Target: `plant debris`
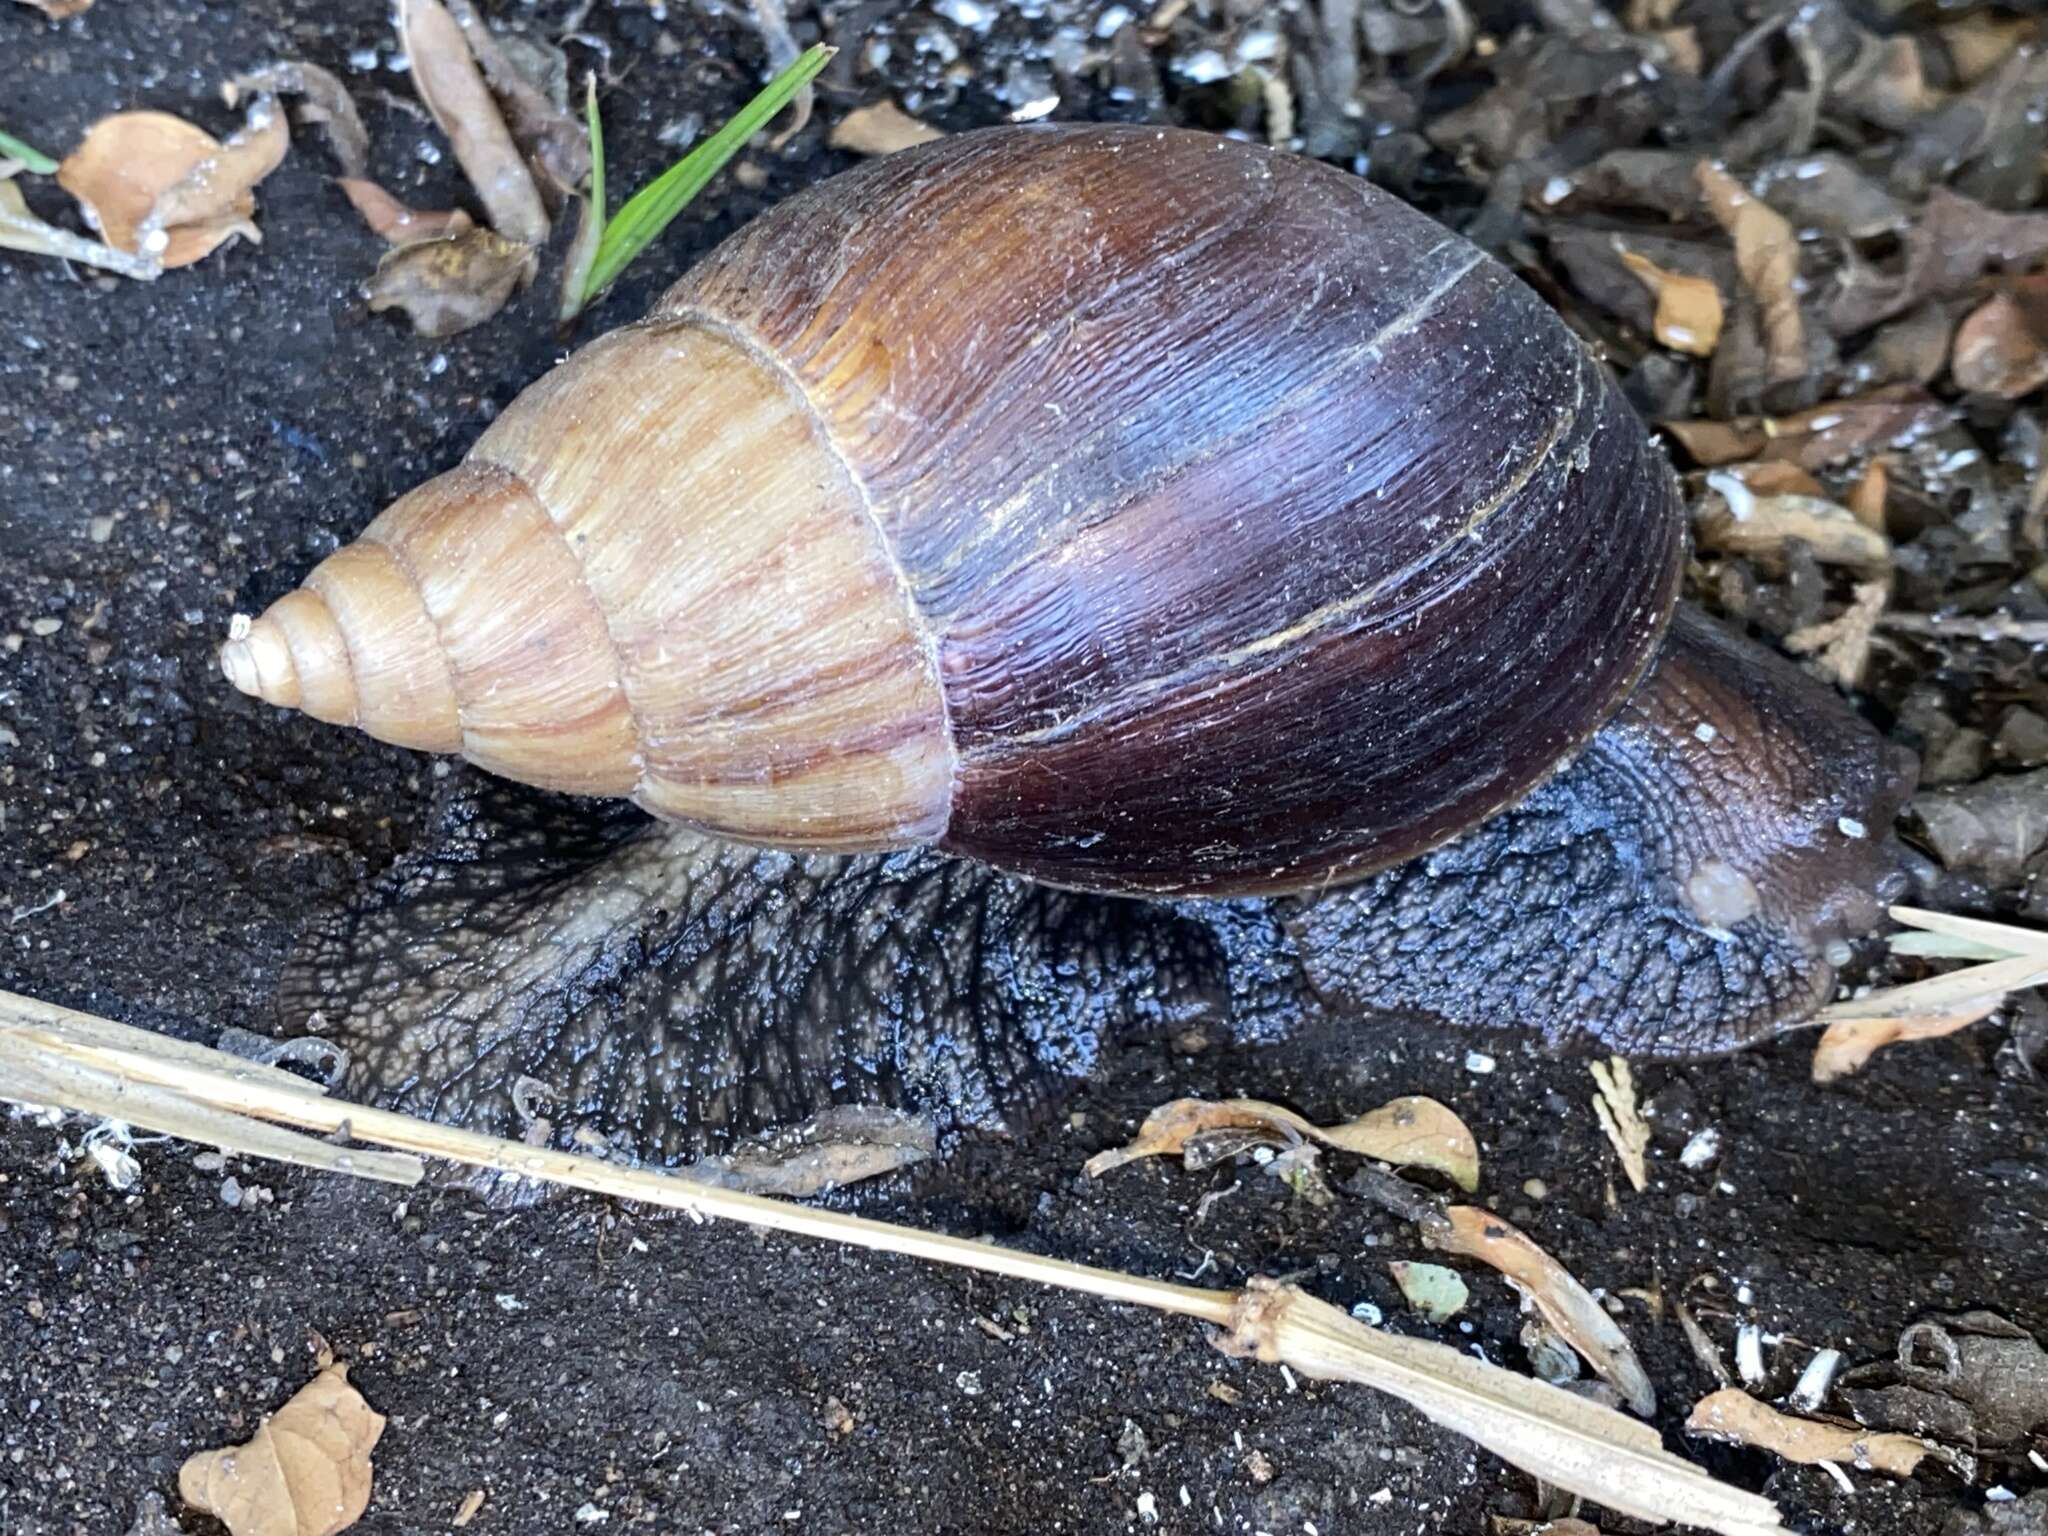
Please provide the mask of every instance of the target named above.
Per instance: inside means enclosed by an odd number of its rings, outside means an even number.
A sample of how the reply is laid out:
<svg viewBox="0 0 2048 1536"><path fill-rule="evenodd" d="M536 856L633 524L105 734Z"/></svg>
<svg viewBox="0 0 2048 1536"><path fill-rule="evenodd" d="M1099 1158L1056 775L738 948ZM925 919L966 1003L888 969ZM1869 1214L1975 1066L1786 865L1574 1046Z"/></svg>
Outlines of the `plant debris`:
<svg viewBox="0 0 2048 1536"><path fill-rule="evenodd" d="M480 70L463 29L440 0L399 0L398 21L417 93L450 144L460 165L486 211L491 229L499 238L534 249L545 243L551 226L534 179ZM422 334L445 335L452 331L435 331Z"/></svg>
<svg viewBox="0 0 2048 1536"><path fill-rule="evenodd" d="M302 61L278 61L238 76L222 85L222 96L228 107L236 107L245 95L297 96L303 99L299 112L300 122L321 127L345 177L362 177L367 173L369 138L353 98L337 76L320 66Z"/></svg>
<svg viewBox="0 0 2048 1536"><path fill-rule="evenodd" d="M1129 1145L1097 1154L1084 1169L1093 1178L1132 1161L1155 1156L1189 1156L1216 1161L1210 1150L1219 1132L1238 1147L1256 1142L1285 1146L1310 1141L1398 1166L1425 1168L1442 1174L1468 1192L1477 1188L1479 1163L1476 1140L1458 1117L1438 1102L1420 1097L1399 1098L1351 1122L1320 1128L1290 1110L1256 1100L1177 1100L1153 1110Z"/></svg>
<svg viewBox="0 0 2048 1536"><path fill-rule="evenodd" d="M476 227L469 215L462 209L422 211L413 209L398 200L373 181L364 178L344 177L338 183L371 230L395 248L460 235Z"/></svg>
<svg viewBox="0 0 2048 1536"><path fill-rule="evenodd" d="M892 101L885 100L851 111L833 125L827 140L831 147L866 156L885 155L944 137L943 132L906 113Z"/></svg>
<svg viewBox="0 0 2048 1536"><path fill-rule="evenodd" d="M234 1536L333 1536L358 1520L368 1505L372 1481L370 1456L386 1423L348 1383L346 1365L330 1364L276 1413L264 1421L248 1443L193 1455L179 1469L179 1491L186 1504L220 1519Z"/></svg>
<svg viewBox="0 0 2048 1536"><path fill-rule="evenodd" d="M224 146L200 128L167 113L148 111L118 113L95 122L80 145L60 163L56 179L80 204L110 246L153 259L167 270L190 265L238 236L260 243L252 189L280 163L288 146L288 131L272 97L252 102L245 126Z"/></svg>
<svg viewBox="0 0 2048 1536"><path fill-rule="evenodd" d="M1652 325L1653 334L1662 345L1697 356L1712 357L1718 345L1724 320L1724 305L1718 285L1708 277L1666 270L1644 256L1617 243L1620 259L1647 287L1656 304Z"/></svg>
<svg viewBox="0 0 2048 1536"><path fill-rule="evenodd" d="M1798 277L1798 242L1789 220L1747 191L1721 168L1702 160L1695 174L1709 209L1734 242L1736 264L1744 283L1760 307L1768 357L1767 382L1776 385L1802 379L1809 372L1805 331L1796 289Z"/></svg>
<svg viewBox="0 0 2048 1536"><path fill-rule="evenodd" d="M52 21L63 20L83 13L91 8L95 0L19 0L19 2L39 11Z"/></svg>
<svg viewBox="0 0 2048 1536"><path fill-rule="evenodd" d="M485 321L500 310L533 269L533 248L485 228L469 228L446 238L409 243L392 250L382 260L367 287L368 306L374 313L395 308L402 310L422 337L453 336Z"/></svg>
<svg viewBox="0 0 2048 1536"><path fill-rule="evenodd" d="M1419 1262L1395 1261L1388 1268L1409 1307L1433 1325L1441 1325L1462 1310L1469 1300L1469 1290L1457 1272L1443 1266Z"/></svg>
<svg viewBox="0 0 2048 1536"><path fill-rule="evenodd" d="M9 178L0 178L0 247L79 262L140 280L152 280L161 274L162 267L156 260L84 238L46 223L32 214L19 187Z"/></svg>
<svg viewBox="0 0 2048 1536"><path fill-rule="evenodd" d="M2012 401L2048 383L2048 275L2038 274L2014 280L1969 314L1958 326L1953 344L1951 371L1958 389Z"/></svg>
<svg viewBox="0 0 2048 1536"><path fill-rule="evenodd" d="M1920 1319L1899 1336L1896 1361L1858 1367L1842 1377L1838 1389L1860 1422L1881 1429L1928 1437L1975 1451L2011 1448L2048 1423L2048 1352L2023 1328L1996 1313L1981 1310Z"/></svg>
<svg viewBox="0 0 2048 1536"><path fill-rule="evenodd" d="M1632 1072L1625 1058L1616 1056L1603 1063L1594 1063L1590 1069L1598 1089L1592 1103L1601 1128L1617 1151L1632 1186L1639 1194L1648 1188L1646 1154L1651 1135L1639 1112Z"/></svg>
<svg viewBox="0 0 2048 1536"><path fill-rule="evenodd" d="M1922 1441L1903 1435L1870 1432L1786 1415L1738 1388L1727 1388L1697 1402L1685 1425L1688 1433L1760 1448L1799 1464L1842 1463L1896 1477L1910 1477L1931 1448Z"/></svg>
<svg viewBox="0 0 2048 1536"><path fill-rule="evenodd" d="M1633 1412L1646 1418L1655 1412L1656 1393L1626 1334L1588 1290L1550 1255L1512 1225L1478 1206L1454 1206L1443 1213L1442 1221L1422 1223L1423 1241L1432 1248L1476 1259L1498 1270L1520 1293L1525 1308L1534 1308L1556 1334L1578 1351L1595 1373L1617 1390Z"/></svg>
<svg viewBox="0 0 2048 1536"><path fill-rule="evenodd" d="M806 1198L912 1166L937 1154L937 1131L930 1118L874 1106L836 1106L763 1142L726 1155L700 1160L690 1165L691 1177L718 1187L789 1198Z"/></svg>
<svg viewBox="0 0 2048 1536"><path fill-rule="evenodd" d="M1816 1082L1828 1082L1860 1070L1875 1052L1893 1043L1943 1037L1991 1015L2013 991L2048 983L2048 935L2008 925L1895 906L1890 915L1923 931L1891 940L1895 952L1982 958L1985 962L1929 979L1880 989L1829 1005L1816 1017L1828 1026L1815 1052L1811 1074Z"/></svg>
<svg viewBox="0 0 2048 1536"><path fill-rule="evenodd" d="M587 183L593 163L583 124L567 109L566 100L557 101L524 74L469 0L446 0L446 8L458 26L499 108L512 139L534 169L540 173L542 185L558 200L579 191Z"/></svg>

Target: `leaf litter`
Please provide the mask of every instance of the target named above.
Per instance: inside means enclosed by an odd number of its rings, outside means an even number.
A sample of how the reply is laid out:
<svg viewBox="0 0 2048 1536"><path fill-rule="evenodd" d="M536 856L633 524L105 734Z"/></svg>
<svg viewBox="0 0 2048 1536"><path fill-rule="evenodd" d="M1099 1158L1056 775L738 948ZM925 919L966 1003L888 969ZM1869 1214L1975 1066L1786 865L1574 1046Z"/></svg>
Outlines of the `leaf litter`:
<svg viewBox="0 0 2048 1536"><path fill-rule="evenodd" d="M261 1426L247 1443L194 1454L179 1469L179 1493L189 1506L219 1518L233 1536L332 1536L358 1521L368 1505L372 1484L371 1454L387 1422L348 1383L346 1365L330 1364Z"/></svg>

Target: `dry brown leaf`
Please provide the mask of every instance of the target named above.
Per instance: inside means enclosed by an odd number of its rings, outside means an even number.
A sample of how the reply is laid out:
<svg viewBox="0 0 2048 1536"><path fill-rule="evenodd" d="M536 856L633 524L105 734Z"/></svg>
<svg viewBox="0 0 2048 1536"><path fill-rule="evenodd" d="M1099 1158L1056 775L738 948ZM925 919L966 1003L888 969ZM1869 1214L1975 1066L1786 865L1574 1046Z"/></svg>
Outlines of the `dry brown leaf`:
<svg viewBox="0 0 2048 1536"><path fill-rule="evenodd" d="M62 20L83 13L90 8L95 0L19 0L19 2L39 11L51 20Z"/></svg>
<svg viewBox="0 0 2048 1536"><path fill-rule="evenodd" d="M1731 420L1661 420L1656 425L1674 437L1696 462L1707 468L1754 458L1792 464L1811 472L1851 460L1872 449L1901 448L1950 421L1954 413L1914 384L1888 384L1861 395L1828 402L1808 410L1781 417L1742 417Z"/></svg>
<svg viewBox="0 0 2048 1536"><path fill-rule="evenodd" d="M1974 309L1958 326L1953 340L1950 369L1955 385L1966 392L2014 400L2048 383L2048 273L2018 280Z"/></svg>
<svg viewBox="0 0 2048 1536"><path fill-rule="evenodd" d="M1718 344L1725 314L1719 289L1709 278L1670 271L1617 243L1620 259L1648 288L1656 302L1654 333L1660 344L1695 356L1710 357Z"/></svg>
<svg viewBox="0 0 2048 1536"><path fill-rule="evenodd" d="M461 209L420 211L405 205L372 180L359 177L343 177L338 184L373 232L393 246L405 246L425 241L446 239L472 229L474 225L468 214Z"/></svg>
<svg viewBox="0 0 2048 1536"><path fill-rule="evenodd" d="M1696 1404L1685 1425L1688 1433L1756 1447L1798 1464L1841 1463L1902 1478L1910 1476L1931 1447L1919 1440L1902 1434L1878 1433L1788 1416L1736 1387L1711 1393Z"/></svg>
<svg viewBox="0 0 2048 1536"><path fill-rule="evenodd" d="M1872 459L1844 497L1844 503L1859 522L1879 533L1885 533L1888 526L1886 512L1889 493L1889 472L1884 458Z"/></svg>
<svg viewBox="0 0 2048 1536"><path fill-rule="evenodd" d="M1734 478L1717 472L1708 476L1708 484L1719 494L1703 498L1696 507L1695 528L1702 551L1748 556L1771 570L1781 566L1789 543L1803 542L1822 563L1879 571L1890 567L1893 552L1888 537L1866 527L1839 504L1805 495L1756 495Z"/></svg>
<svg viewBox="0 0 2048 1536"><path fill-rule="evenodd" d="M1191 1138L1222 1130L1248 1129L1280 1142L1312 1141L1399 1166L1427 1168L1446 1175L1468 1192L1477 1188L1479 1163L1476 1141L1461 1120L1445 1106L1424 1097L1412 1096L1395 1100L1351 1122L1327 1128L1318 1127L1289 1109L1256 1100L1175 1100L1152 1111L1128 1146L1103 1152L1088 1161L1085 1172L1094 1177L1147 1156L1181 1156Z"/></svg>
<svg viewBox="0 0 2048 1536"><path fill-rule="evenodd" d="M1790 222L1746 190L1722 169L1703 159L1696 168L1696 177L1713 216L1733 240L1738 271L1760 306L1772 381L1784 382L1804 377L1808 364L1803 320L1795 287L1798 275L1798 240Z"/></svg>
<svg viewBox="0 0 2048 1536"><path fill-rule="evenodd" d="M1825 499L1828 493L1820 481L1796 464L1779 461L1761 460L1728 466L1726 472L1741 482L1748 490L1759 495L1807 495Z"/></svg>
<svg viewBox="0 0 2048 1536"><path fill-rule="evenodd" d="M1624 1057L1615 1056L1603 1063L1593 1063L1590 1068L1598 1089L1593 1102L1597 1120L1620 1157L1631 1186L1640 1194L1647 1188L1646 1153L1650 1138L1649 1129L1640 1116L1631 1068Z"/></svg>
<svg viewBox="0 0 2048 1536"><path fill-rule="evenodd" d="M440 0L400 0L399 21L417 92L450 143L459 162L485 208L493 230L505 239L536 248L546 241L550 224L534 180L465 40L463 30Z"/></svg>
<svg viewBox="0 0 2048 1536"><path fill-rule="evenodd" d="M1918 982L1882 989L1831 1004L1815 1017L1829 1025L1817 1047L1812 1069L1813 1080L1824 1083L1860 1070L1877 1051L1893 1043L1945 1036L1989 1016L2013 992L2048 983L2048 936L2009 925L1894 906L1890 915L1902 922L1953 941L1963 941L1977 953L2003 953L2004 957L1969 966ZM1911 944L1914 935L1893 941L1901 951L1931 952L1928 943Z"/></svg>
<svg viewBox="0 0 2048 1536"><path fill-rule="evenodd" d="M831 147L869 156L885 155L944 137L943 132L906 113L892 101L885 100L851 111L833 125L828 138Z"/></svg>
<svg viewBox="0 0 2048 1536"><path fill-rule="evenodd" d="M1659 420L1655 425L1675 439L1695 463L1708 468L1732 465L1752 459L1770 443L1770 436L1758 418L1745 418L1734 421L1701 419Z"/></svg>
<svg viewBox="0 0 2048 1536"><path fill-rule="evenodd" d="M1784 647L1795 656L1821 652L1821 665L1838 685L1846 689L1860 688L1874 634L1892 593L1889 579L1857 583L1851 604L1833 619L1792 631L1783 638Z"/></svg>
<svg viewBox="0 0 2048 1536"><path fill-rule="evenodd" d="M167 113L146 111L115 114L95 122L80 145L59 165L57 181L84 207L87 217L112 248L153 257L166 269L191 265L237 234L261 240L253 224L254 202L246 188L204 223L185 228L156 223L164 238L159 250L143 251L141 232L161 199L188 176L219 156L224 147L201 129Z"/></svg>
<svg viewBox="0 0 2048 1536"><path fill-rule="evenodd" d="M581 189L593 171L586 125L556 103L517 68L494 33L468 0L445 0L500 107L513 140L552 185L556 193L565 196Z"/></svg>
<svg viewBox="0 0 2048 1536"><path fill-rule="evenodd" d="M1479 1260L1498 1270L1522 1295L1525 1306L1533 1306L1554 1331L1584 1358L1597 1375L1617 1389L1633 1411L1645 1418L1655 1412L1655 1391L1630 1342L1617 1323L1574 1276L1522 1232L1489 1211L1473 1206L1455 1206L1446 1211L1443 1223L1425 1222L1421 1231L1428 1246Z"/></svg>
<svg viewBox="0 0 2048 1536"><path fill-rule="evenodd" d="M367 1506L372 1482L371 1454L387 1422L348 1384L346 1365L328 1366L262 1425L247 1444L194 1454L179 1470L179 1491L186 1503L223 1521L233 1536L333 1536L359 1519Z"/></svg>
<svg viewBox="0 0 2048 1536"><path fill-rule="evenodd" d="M229 220L258 244L261 236L248 221L253 211L252 190L281 164L291 145L287 117L274 95L259 95L249 103L244 123L215 154L201 161L163 191L137 229L137 238L145 249L155 249L181 229L208 228Z"/></svg>
<svg viewBox="0 0 2048 1536"><path fill-rule="evenodd" d="M1603 1536L1599 1528L1585 1521L1569 1517L1548 1521L1520 1519L1496 1515L1492 1517L1490 1536Z"/></svg>
<svg viewBox="0 0 2048 1536"><path fill-rule="evenodd" d="M487 320L505 305L515 287L531 275L535 259L532 248L487 229L474 228L446 239L410 244L391 251L381 261L367 288L370 310L402 309L422 336L443 337L457 334Z"/></svg>
<svg viewBox="0 0 2048 1536"><path fill-rule="evenodd" d="M1948 1013L1837 1020L1828 1026L1816 1048L1811 1068L1812 1081L1825 1084L1860 1071L1877 1052L1893 1044L1944 1037L1983 1019L2004 1002L2003 993Z"/></svg>
<svg viewBox="0 0 2048 1536"><path fill-rule="evenodd" d="M1971 86L2002 65L2018 48L2033 40L2040 31L2040 20L2033 18L2001 17L1982 12L1937 26L1936 32L1948 54L1959 84Z"/></svg>

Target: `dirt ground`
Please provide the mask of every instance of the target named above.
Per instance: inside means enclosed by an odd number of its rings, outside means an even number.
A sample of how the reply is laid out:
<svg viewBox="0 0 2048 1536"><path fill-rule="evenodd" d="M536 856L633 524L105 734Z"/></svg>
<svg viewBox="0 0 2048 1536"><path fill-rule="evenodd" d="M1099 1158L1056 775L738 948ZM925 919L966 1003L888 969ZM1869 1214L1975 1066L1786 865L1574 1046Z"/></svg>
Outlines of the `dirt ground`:
<svg viewBox="0 0 2048 1536"><path fill-rule="evenodd" d="M473 1489L486 1495L469 1531L1061 1531L1490 1533L1489 1516L1540 1513L1530 1482L1391 1401L1222 1358L1191 1324L933 1268L571 1198L508 1213L440 1184L408 1193L146 1143L136 1190L117 1194L79 1147L85 1125L0 1119L0 1534L123 1533L191 1451L243 1438L333 1351L390 1424L378 1449L367 1536L445 1529ZM359 300L378 246L345 207L318 152L296 152L259 192L264 237L148 286L0 254L0 985L196 1039L269 1025L271 987L294 937L411 846L428 800L425 760L232 698L213 660L229 615L271 601L387 500L456 460L495 410L563 353L543 287L465 336L427 343ZM1822 1471L1686 1440L1675 1426L1713 1382L1650 1287L1688 1296L1726 1358L1739 1322L1760 1324L1780 1390L1815 1346L1877 1360L1921 1313L1987 1307L2048 1338L2048 1095L1999 1022L1882 1055L1869 1071L1826 1089L1809 1082L1810 1036L1726 1060L1638 1069L1658 1121L1650 1189L1630 1193L1591 1112L1585 1062L1546 1059L1519 1037L1394 1024L1350 1038L1187 1054L1136 1044L1032 1139L968 1141L935 1175L866 1198L895 1219L1155 1276L1291 1274L1319 1295L1520 1366L1519 1317L1506 1285L1476 1275L1465 1319L1434 1331L1403 1309L1385 1262L1418 1255L1411 1232L1354 1198L1317 1210L1249 1164L1195 1175L1161 1164L1085 1182L1079 1166L1169 1096L1228 1093L1278 1099L1326 1121L1414 1092L1451 1104L1482 1138L1486 1198L1591 1285L1623 1297L1673 1447L1778 1500L1794 1530L1930 1536L1983 1496L1937 1470L1903 1483L1852 1472L1853 1496ZM271 56L311 58L345 74L366 111L378 173L423 207L459 199L457 172L408 101L382 6L101 2L62 25L19 5L0 8L0 122L54 149L118 107L159 106L225 132L218 81ZM753 87L760 45L743 10L596 8L578 22L625 76L606 100L613 173L628 184L669 159L660 132L688 114L716 123ZM1006 11L984 32L957 2L903 22L887 83L949 127L996 120L1033 86L1045 37L1099 8ZM629 275L585 334L636 313L692 259L777 196L847 162L812 133L719 183ZM1070 96L1060 113L1194 118L1200 102ZM942 69L911 40L932 26L951 39L969 84L932 88ZM1688 1170L1677 1149L1705 1126L1721 1131L1719 1160ZM551 36L570 18L553 0L514 18ZM820 114L880 93L865 77ZM30 201L54 218L64 200L45 182Z"/></svg>

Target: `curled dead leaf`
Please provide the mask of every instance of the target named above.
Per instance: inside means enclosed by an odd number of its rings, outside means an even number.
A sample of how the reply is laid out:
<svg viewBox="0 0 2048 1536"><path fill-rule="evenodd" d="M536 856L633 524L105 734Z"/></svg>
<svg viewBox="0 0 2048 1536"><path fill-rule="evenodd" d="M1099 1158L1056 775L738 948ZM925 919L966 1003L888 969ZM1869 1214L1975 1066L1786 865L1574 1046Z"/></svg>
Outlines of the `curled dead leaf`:
<svg viewBox="0 0 2048 1536"><path fill-rule="evenodd" d="M301 97L300 122L319 125L324 131L345 177L360 177L366 173L370 140L352 97L338 77L322 67L303 61L277 61L229 80L222 87L223 100L232 108L246 95L285 95Z"/></svg>
<svg viewBox="0 0 2048 1536"><path fill-rule="evenodd" d="M503 114L504 122L515 143L558 195L572 194L586 183L593 169L587 128L524 74L469 0L445 0Z"/></svg>
<svg viewBox="0 0 2048 1536"><path fill-rule="evenodd" d="M422 336L443 337L460 333L488 319L505 305L515 288L531 276L535 263L533 247L505 238L490 229L472 228L450 238L405 245L386 254L366 288L371 311L402 309Z"/></svg>
<svg viewBox="0 0 2048 1536"><path fill-rule="evenodd" d="M261 240L253 223L254 201L247 187L215 203L205 219L185 225L154 216L162 200L195 172L212 180L205 168L218 162L224 147L202 129L166 112L144 111L113 114L94 123L79 146L60 164L56 179L84 207L88 219L114 249L152 257L167 269L190 265L238 234ZM150 251L143 247L144 225L161 238Z"/></svg>
<svg viewBox="0 0 2048 1536"><path fill-rule="evenodd" d="M375 182L363 177L343 177L338 184L373 232L393 246L404 246L426 241L446 239L472 229L475 224L464 210L416 210L401 202Z"/></svg>
<svg viewBox="0 0 2048 1536"><path fill-rule="evenodd" d="M1614 1387L1633 1411L1646 1418L1655 1411L1656 1393L1626 1334L1587 1289L1558 1262L1523 1233L1488 1210L1471 1206L1454 1206L1445 1212L1443 1220L1422 1225L1423 1240L1432 1248L1473 1258L1498 1270L1557 1333L1582 1356L1597 1375Z"/></svg>
<svg viewBox="0 0 2048 1536"><path fill-rule="evenodd" d="M1625 248L1618 249L1622 262L1646 285L1655 301L1654 335L1662 345L1700 357L1712 356L1719 341L1725 314L1719 289L1710 279L1666 270L1642 255Z"/></svg>
<svg viewBox="0 0 2048 1536"><path fill-rule="evenodd" d="M400 0L399 21L417 93L449 140L458 161L486 209L492 229L507 240L536 248L548 238L549 222L536 185L456 20L439 0Z"/></svg>
<svg viewBox="0 0 2048 1536"><path fill-rule="evenodd" d="M252 189L281 164L290 146L288 119L275 96L257 95L249 104L244 123L215 154L201 161L163 191L137 230L137 238L146 249L156 249L159 239L167 244L175 230L211 227L224 219L248 226L240 231L259 244L261 236L247 220L253 213Z"/></svg>
<svg viewBox="0 0 2048 1536"><path fill-rule="evenodd" d="M1871 461L1844 496L1844 503L1852 514L1867 527L1881 533L1887 530L1887 505L1889 497L1889 472L1885 460L1881 457Z"/></svg>
<svg viewBox="0 0 2048 1536"><path fill-rule="evenodd" d="M1737 1388L1727 1388L1699 1400L1686 1422L1688 1433L1764 1449L1788 1461L1808 1465L1824 1462L1848 1465L1901 1478L1910 1476L1931 1448L1924 1442L1902 1434L1878 1433L1789 1416Z"/></svg>
<svg viewBox="0 0 2048 1536"><path fill-rule="evenodd" d="M333 1536L359 1519L367 1506L372 1484L371 1454L387 1422L348 1384L346 1365L329 1365L261 1426L247 1444L194 1454L179 1469L179 1491L186 1503L221 1520L234 1536Z"/></svg>
<svg viewBox="0 0 2048 1536"><path fill-rule="evenodd" d="M1713 216L1733 240L1737 266L1744 283L1760 305L1772 382L1785 382L1802 378L1807 370L1807 349L1796 287L1798 276L1798 242L1790 222L1709 161L1701 161L1694 172Z"/></svg>
<svg viewBox="0 0 2048 1536"><path fill-rule="evenodd" d="M1950 367L1956 386L1967 392L2014 400L2048 383L2048 273L2016 281L1978 306L1959 324L1953 340Z"/></svg>
<svg viewBox="0 0 2048 1536"><path fill-rule="evenodd" d="M1362 1156L1402 1166L1427 1168L1445 1175L1469 1192L1477 1187L1479 1162L1476 1140L1458 1117L1443 1105L1421 1096L1399 1098L1353 1121L1323 1129L1284 1107L1249 1099L1218 1100L1180 1099L1152 1111L1128 1146L1099 1153L1086 1164L1085 1171L1092 1177L1148 1156L1182 1156L1192 1138L1229 1130L1249 1131L1265 1141L1282 1144L1314 1141Z"/></svg>
<svg viewBox="0 0 2048 1536"><path fill-rule="evenodd" d="M1773 569L1781 566L1788 545L1795 540L1805 544L1821 563L1870 570L1887 570L1893 557L1889 538L1859 522L1845 507L1816 497L1792 494L1756 495L1740 480L1717 471L1707 477L1714 494L1702 498L1695 508L1695 528L1701 550L1713 553L1740 554Z"/></svg>
<svg viewBox="0 0 2048 1536"><path fill-rule="evenodd" d="M1828 1026L1816 1048L1810 1075L1816 1083L1830 1082L1860 1071L1877 1052L1893 1044L1944 1037L1987 1017L2005 1001L2003 993L1945 1012L1835 1020Z"/></svg>
<svg viewBox="0 0 2048 1536"><path fill-rule="evenodd" d="M868 156L884 155L942 138L943 132L910 115L891 101L886 99L850 112L833 125L828 138L830 147Z"/></svg>
<svg viewBox="0 0 2048 1536"><path fill-rule="evenodd" d="M807 1198L926 1161L937 1152L937 1129L929 1117L873 1106L835 1106L764 1141L690 1164L690 1177L713 1186L787 1198Z"/></svg>

